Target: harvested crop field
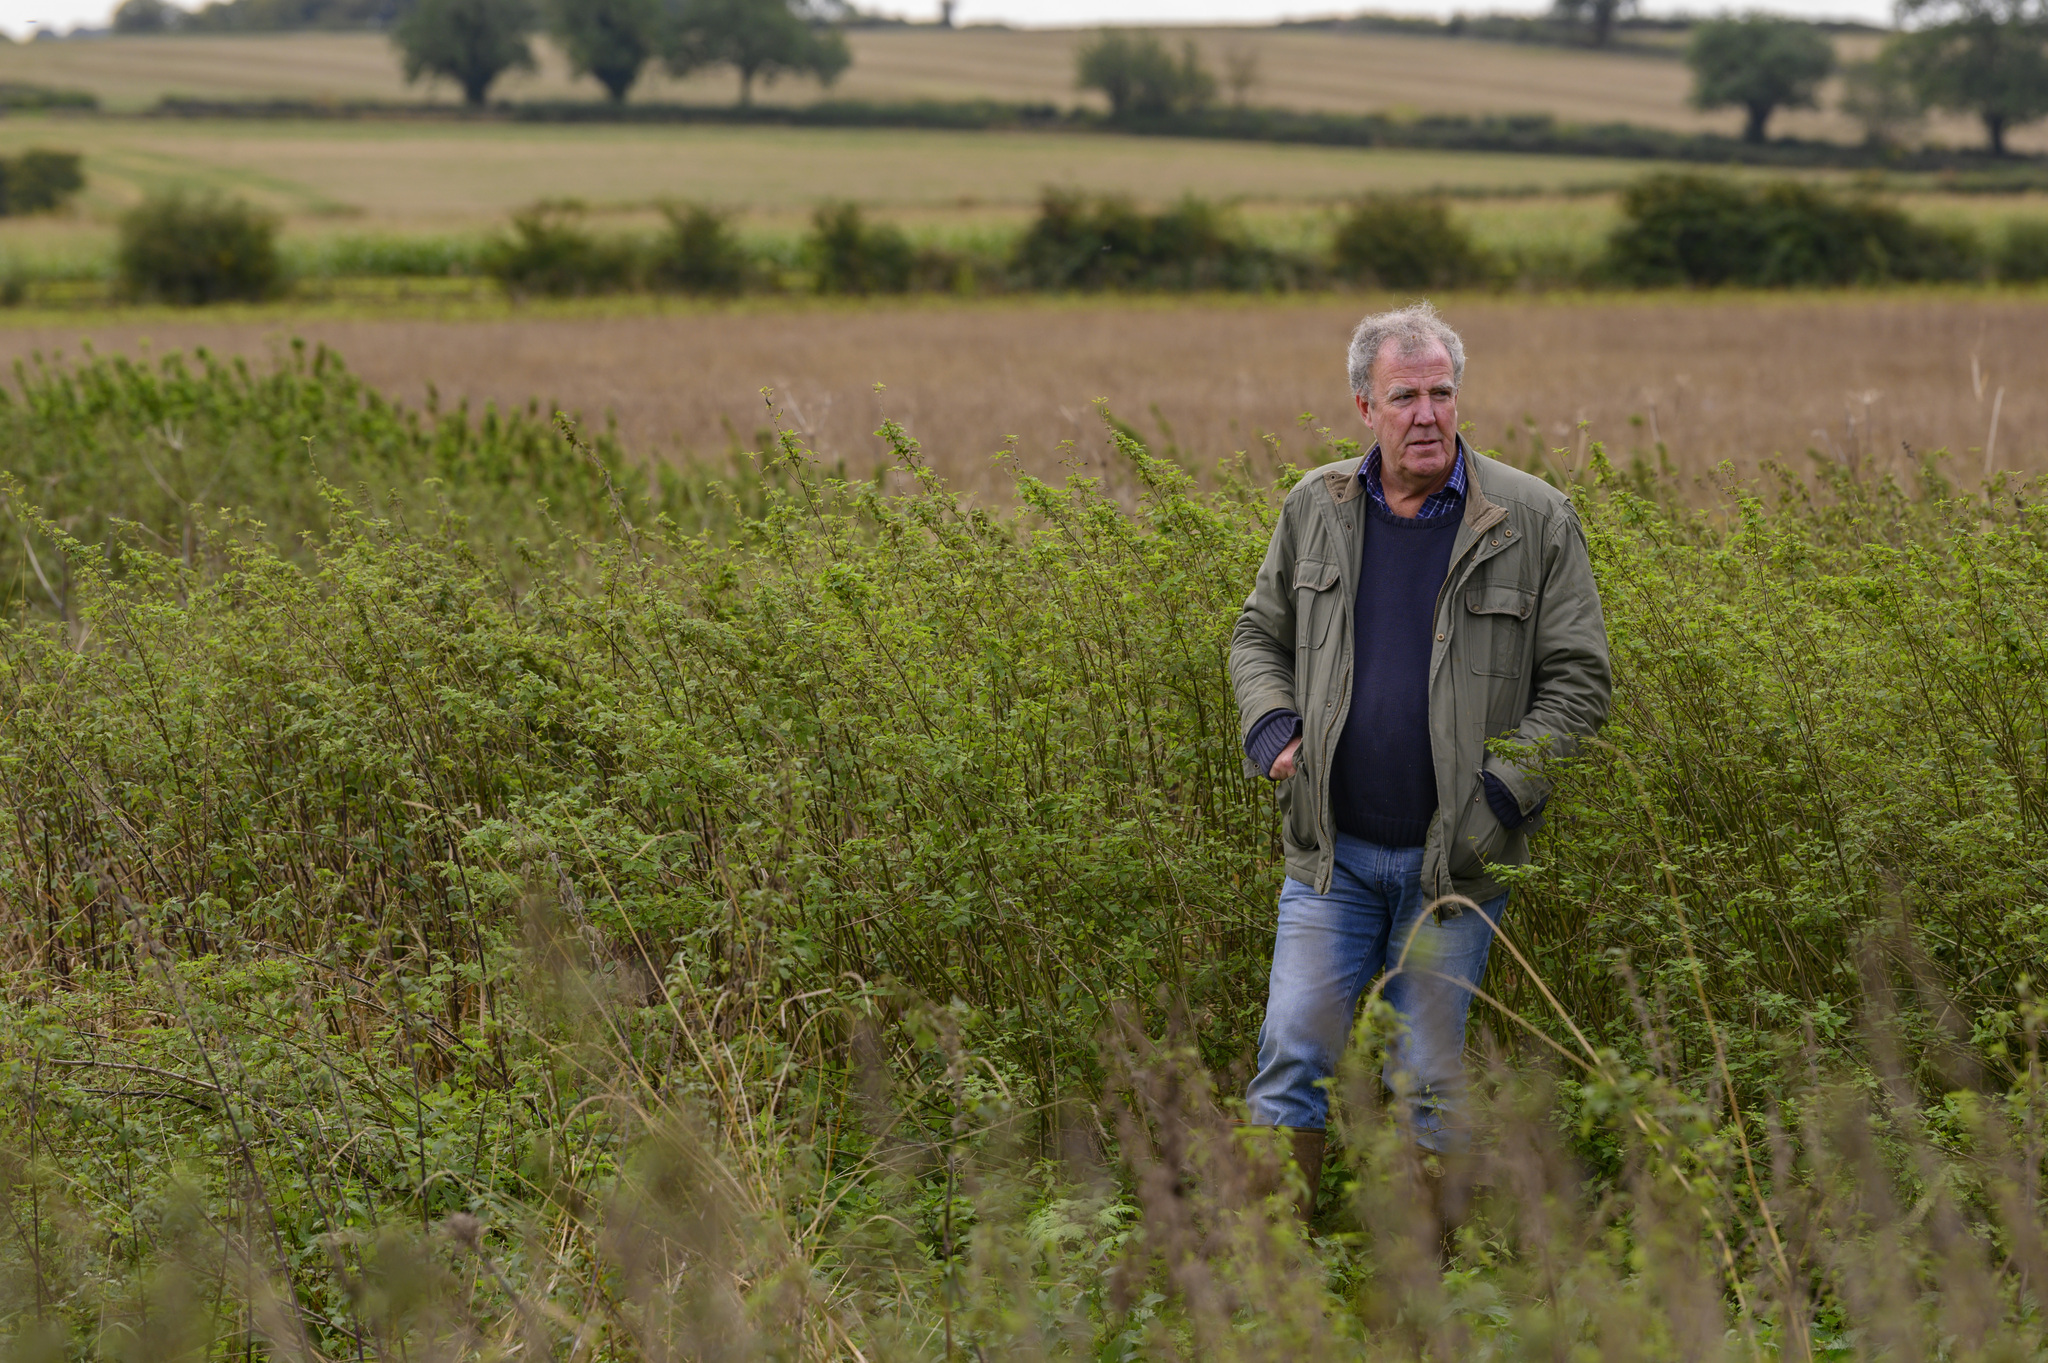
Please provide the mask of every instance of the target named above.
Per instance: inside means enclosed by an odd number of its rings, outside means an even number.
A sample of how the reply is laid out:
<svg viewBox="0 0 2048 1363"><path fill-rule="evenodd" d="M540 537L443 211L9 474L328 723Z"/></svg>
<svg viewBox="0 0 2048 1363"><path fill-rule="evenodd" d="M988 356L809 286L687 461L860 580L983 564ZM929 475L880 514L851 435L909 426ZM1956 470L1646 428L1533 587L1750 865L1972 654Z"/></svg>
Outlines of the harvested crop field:
<svg viewBox="0 0 2048 1363"><path fill-rule="evenodd" d="M1267 28L1161 30L1168 42L1193 41L1218 71L1235 53L1253 56L1260 77L1247 95L1254 104L1346 112L1398 110L1420 113L1551 113L1564 121L1591 123L1620 120L1686 131L1739 132L1739 110L1698 111L1688 104L1689 79L1671 34L1666 49L1601 52L1438 36ZM366 33L118 35L68 44L0 45L0 78L86 88L115 110L140 110L166 95L235 99L270 97L458 102L452 85L407 86L387 38ZM854 29L848 35L855 62L831 94L854 99L993 99L1099 106L1099 97L1074 89L1072 60L1087 30L972 27L952 31L921 26ZM560 53L542 41L536 72L507 74L495 91L512 100L599 97L594 81L574 79ZM716 104L734 99L735 79L723 69L676 80L656 69L645 75L633 98ZM1780 134L1856 141L1862 130L1837 108L1837 81L1827 83L1817 109L1781 111L1773 128ZM759 91L764 103L806 103L822 94L814 80L792 78ZM1974 120L1942 115L1928 129L1936 140L1974 146L1983 134ZM1836 39L1844 61L1871 56L1874 34L1848 34ZM2038 151L2048 133L2038 125L2017 130L2015 146Z"/></svg>
<svg viewBox="0 0 2048 1363"><path fill-rule="evenodd" d="M372 383L398 399L524 405L536 396L596 421L614 418L631 449L672 457L721 457L767 424L762 387L824 456L865 475L885 457L874 431L885 415L903 421L949 478L986 494L1008 485L988 463L1012 434L1028 470L1100 469L1104 441L1090 403L1097 397L1159 444L1178 442L1188 462L1205 465L1236 450L1277 447L1291 461L1315 457L1302 412L1346 435L1353 429L1340 359L1349 325L1384 296L1303 300L920 302L852 307L800 303L729 309L613 305L452 317L356 318L264 309L223 317L109 315L89 324L24 321L0 330L0 363L44 353L155 353L194 346L265 359L296 337L334 348ZM1664 441L1678 470L1699 477L1726 459L1747 472L1776 452L1804 467L1808 448L1903 470L1906 452L1949 447L1961 475L1978 469L1996 405L1995 463L2036 473L2048 469L2048 359L2037 342L2048 329L2048 294L1884 294L1557 299L1447 298L1444 309L1468 339L1471 358L1462 413L1476 442L1529 454L1532 427L1546 447L1582 451L1581 421L1622 458Z"/></svg>
<svg viewBox="0 0 2048 1363"><path fill-rule="evenodd" d="M1044 132L1001 132L345 121L69 120L22 118L0 127L0 152L54 144L84 154L88 179L81 216L103 222L153 192L181 189L240 195L303 226L336 231L467 227L490 222L539 198L571 198L600 210L646 210L665 200L690 200L799 219L830 198L972 220L989 211L1028 212L1048 184L1127 193L1149 202L1167 202L1187 193L1259 204L1329 205L1366 191L1539 192L1624 183L1655 166L1623 159L1330 147ZM11 223L0 240L46 228L44 223Z"/></svg>

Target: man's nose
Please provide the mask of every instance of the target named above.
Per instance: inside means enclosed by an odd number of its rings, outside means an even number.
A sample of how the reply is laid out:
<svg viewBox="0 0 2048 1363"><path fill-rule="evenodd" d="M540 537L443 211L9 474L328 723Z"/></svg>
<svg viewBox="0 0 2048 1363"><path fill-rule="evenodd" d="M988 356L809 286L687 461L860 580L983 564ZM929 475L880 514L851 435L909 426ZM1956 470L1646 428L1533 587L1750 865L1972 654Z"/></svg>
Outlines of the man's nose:
<svg viewBox="0 0 2048 1363"><path fill-rule="evenodd" d="M1425 396L1419 400L1415 409L1414 424L1423 425L1431 425L1435 424L1437 417L1434 400Z"/></svg>

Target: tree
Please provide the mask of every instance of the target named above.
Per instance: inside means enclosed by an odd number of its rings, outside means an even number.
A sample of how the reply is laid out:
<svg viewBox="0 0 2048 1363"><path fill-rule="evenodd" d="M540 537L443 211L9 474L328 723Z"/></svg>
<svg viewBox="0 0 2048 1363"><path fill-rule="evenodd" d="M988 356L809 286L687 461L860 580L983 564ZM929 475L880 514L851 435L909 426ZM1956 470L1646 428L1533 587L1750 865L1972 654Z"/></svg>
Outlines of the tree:
<svg viewBox="0 0 2048 1363"><path fill-rule="evenodd" d="M164 0L124 0L112 16L115 32L129 34L162 33L174 28L183 13Z"/></svg>
<svg viewBox="0 0 2048 1363"><path fill-rule="evenodd" d="M1155 35L1103 30L1077 52L1077 88L1099 90L1110 101L1112 118L1121 120L1136 116L1168 116L1204 107L1216 94L1216 79L1202 64L1194 42L1186 42L1178 62Z"/></svg>
<svg viewBox="0 0 2048 1363"><path fill-rule="evenodd" d="M402 51L405 78L410 82L426 77L446 77L458 83L469 106L483 106L491 84L508 69L533 70L535 65L528 39L536 18L529 0L422 0L393 30L393 40Z"/></svg>
<svg viewBox="0 0 2048 1363"><path fill-rule="evenodd" d="M179 13L175 21L180 29L204 32L244 32L312 30L389 29L412 7L412 0L216 0L192 11Z"/></svg>
<svg viewBox="0 0 2048 1363"><path fill-rule="evenodd" d="M1573 22L1585 21L1590 24L1591 44L1596 47L1605 47L1611 42L1614 24L1623 0L1555 0L1554 9L1560 17Z"/></svg>
<svg viewBox="0 0 2048 1363"><path fill-rule="evenodd" d="M750 107L755 79L771 84L783 74L815 76L828 89L852 61L844 37L824 21L824 11L789 0L682 0L664 59L668 69L679 77L704 66L730 65L740 76L739 106Z"/></svg>
<svg viewBox="0 0 2048 1363"><path fill-rule="evenodd" d="M1960 4L1941 6L1953 15L1948 21L1894 38L1888 52L1924 105L1977 116L1985 127L1989 151L2004 156L2008 130L2048 114L2048 17L2017 0L2001 3L1966 0ZM1925 3L1909 7L1922 14L1938 8Z"/></svg>
<svg viewBox="0 0 2048 1363"><path fill-rule="evenodd" d="M1229 91L1232 106L1239 109L1246 107L1251 92L1260 82L1260 65L1258 51L1244 47L1233 47L1224 53L1225 85Z"/></svg>
<svg viewBox="0 0 2048 1363"><path fill-rule="evenodd" d="M1866 144L1875 147L1899 147L1921 127L1925 112L1916 91L1906 79L1898 61L1888 52L1876 60L1855 62L1844 68L1839 109L1862 125Z"/></svg>
<svg viewBox="0 0 2048 1363"><path fill-rule="evenodd" d="M1695 76L1692 103L1703 110L1737 105L1747 112L1744 141L1762 144L1770 115L1780 107L1815 107L1817 87L1835 68L1834 48L1826 36L1810 24L1760 15L1704 22L1695 30L1685 57Z"/></svg>
<svg viewBox="0 0 2048 1363"><path fill-rule="evenodd" d="M551 26L575 73L597 78L613 103L622 103L661 43L662 15L658 0L555 0Z"/></svg>

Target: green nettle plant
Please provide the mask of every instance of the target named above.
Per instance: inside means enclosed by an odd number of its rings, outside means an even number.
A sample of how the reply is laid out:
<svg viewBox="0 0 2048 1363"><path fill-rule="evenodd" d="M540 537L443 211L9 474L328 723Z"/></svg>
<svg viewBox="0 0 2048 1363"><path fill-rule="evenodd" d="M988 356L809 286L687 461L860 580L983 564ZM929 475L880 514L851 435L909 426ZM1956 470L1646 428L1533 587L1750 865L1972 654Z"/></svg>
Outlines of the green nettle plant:
<svg viewBox="0 0 2048 1363"><path fill-rule="evenodd" d="M1291 1227L1286 1170L1232 1107L1258 1021L1280 864L1271 789L1243 772L1225 666L1229 628L1294 470L1255 480L1238 460L1203 482L1108 426L1133 492L1019 478L1006 512L955 498L894 423L881 428L898 473L848 481L785 432L746 477L663 476L528 417L406 414L318 355L270 375L182 360L35 374L5 403L0 518L24 549L0 635L0 1334L38 1356L1467 1358L2038 1357L2048 1268L2039 962L2048 958L2048 697L2048 502L2035 484L1956 491L1932 463L1908 486L1861 468L1743 489L1698 512L1594 458L1572 490L1604 592L1618 681L1613 722L1559 780L1474 1015L1483 1097L1471 1216L1447 1241L1421 1215L1429 1182L1375 1076L1390 1019L1370 998L1339 1084L1330 1201L1309 1235Z"/></svg>

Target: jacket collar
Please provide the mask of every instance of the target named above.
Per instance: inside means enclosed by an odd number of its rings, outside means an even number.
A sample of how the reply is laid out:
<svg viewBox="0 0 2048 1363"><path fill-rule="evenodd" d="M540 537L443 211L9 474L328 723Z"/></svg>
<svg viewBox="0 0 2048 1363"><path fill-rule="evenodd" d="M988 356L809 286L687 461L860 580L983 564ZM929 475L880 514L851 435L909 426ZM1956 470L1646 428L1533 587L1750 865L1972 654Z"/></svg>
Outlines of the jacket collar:
<svg viewBox="0 0 2048 1363"><path fill-rule="evenodd" d="M1324 472L1325 483L1334 503L1341 505L1365 495L1363 472L1367 461L1378 448L1377 443L1360 456L1334 464ZM1478 458L1460 434L1456 437L1459 454L1464 463L1466 483L1463 523L1469 527L1482 519L1495 506L1485 496L1482 488Z"/></svg>
<svg viewBox="0 0 2048 1363"><path fill-rule="evenodd" d="M1460 434L1457 439L1466 470L1466 490L1462 517L1452 550L1452 563L1456 565L1490 528L1507 516L1506 508L1488 499L1483 488L1482 462ZM1336 509L1366 496L1362 474L1365 461L1371 451L1357 457L1333 464L1323 472L1325 487ZM1352 521L1346 514L1344 520L1347 531Z"/></svg>

